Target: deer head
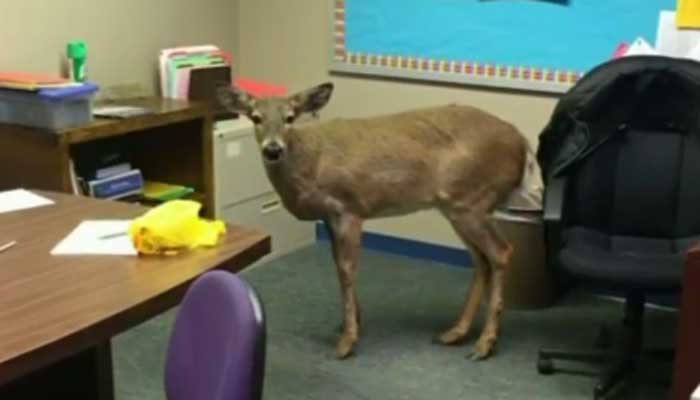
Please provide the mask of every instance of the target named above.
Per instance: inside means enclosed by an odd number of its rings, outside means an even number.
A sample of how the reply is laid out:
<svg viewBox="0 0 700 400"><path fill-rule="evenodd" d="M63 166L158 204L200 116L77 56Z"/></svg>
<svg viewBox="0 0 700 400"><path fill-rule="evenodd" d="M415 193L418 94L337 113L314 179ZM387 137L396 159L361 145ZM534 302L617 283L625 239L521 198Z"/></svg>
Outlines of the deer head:
<svg viewBox="0 0 700 400"><path fill-rule="evenodd" d="M227 86L220 86L218 90L218 98L221 104L231 111L244 115L250 119L255 125L256 138L260 148L264 161L269 164L277 163L285 159L287 152L287 139L297 118L304 113L315 113L327 104L331 96L333 89L333 83L325 83L288 97L278 97L256 98L238 89Z"/></svg>

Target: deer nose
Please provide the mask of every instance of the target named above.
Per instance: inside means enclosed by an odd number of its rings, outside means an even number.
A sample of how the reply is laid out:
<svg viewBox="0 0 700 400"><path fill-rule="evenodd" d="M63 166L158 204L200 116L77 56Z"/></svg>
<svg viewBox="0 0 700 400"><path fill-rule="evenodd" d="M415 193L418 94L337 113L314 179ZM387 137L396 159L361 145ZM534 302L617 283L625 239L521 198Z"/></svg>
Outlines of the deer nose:
<svg viewBox="0 0 700 400"><path fill-rule="evenodd" d="M275 142L273 142L268 144L264 147L262 151L263 155L267 160L272 161L277 161L280 159L283 152L283 149L281 145Z"/></svg>

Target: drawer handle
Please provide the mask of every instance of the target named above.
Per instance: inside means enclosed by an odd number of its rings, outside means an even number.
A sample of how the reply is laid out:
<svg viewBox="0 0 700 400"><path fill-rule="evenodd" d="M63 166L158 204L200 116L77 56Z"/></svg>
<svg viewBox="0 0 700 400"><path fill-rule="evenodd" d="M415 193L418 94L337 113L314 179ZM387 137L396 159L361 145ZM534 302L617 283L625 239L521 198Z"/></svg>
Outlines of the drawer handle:
<svg viewBox="0 0 700 400"><path fill-rule="evenodd" d="M281 203L279 199L275 199L277 200L270 201L262 205L261 210L262 214L266 214L277 210L281 208Z"/></svg>

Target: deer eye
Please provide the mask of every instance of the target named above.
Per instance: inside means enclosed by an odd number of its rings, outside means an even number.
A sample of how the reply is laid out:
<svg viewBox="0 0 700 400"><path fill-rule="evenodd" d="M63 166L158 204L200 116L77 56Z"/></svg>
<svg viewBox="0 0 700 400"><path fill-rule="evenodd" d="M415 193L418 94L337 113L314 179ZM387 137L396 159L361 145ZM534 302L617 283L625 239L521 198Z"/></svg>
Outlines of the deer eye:
<svg viewBox="0 0 700 400"><path fill-rule="evenodd" d="M250 118L254 124L258 125L262 123L262 116L258 113L252 113L250 116Z"/></svg>

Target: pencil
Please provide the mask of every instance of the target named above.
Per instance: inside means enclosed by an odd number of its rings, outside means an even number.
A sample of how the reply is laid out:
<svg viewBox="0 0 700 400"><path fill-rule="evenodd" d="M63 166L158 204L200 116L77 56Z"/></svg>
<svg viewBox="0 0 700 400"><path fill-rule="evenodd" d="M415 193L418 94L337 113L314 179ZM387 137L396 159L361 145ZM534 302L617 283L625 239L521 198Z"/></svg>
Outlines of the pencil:
<svg viewBox="0 0 700 400"><path fill-rule="evenodd" d="M0 247L0 253L14 246L18 242L14 241L11 241L1 246Z"/></svg>
<svg viewBox="0 0 700 400"><path fill-rule="evenodd" d="M118 233L107 234L99 237L100 240L104 240L116 238L127 235L127 232L116 232Z"/></svg>

